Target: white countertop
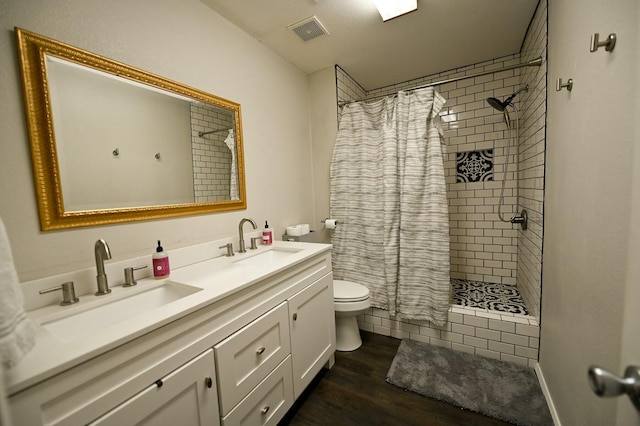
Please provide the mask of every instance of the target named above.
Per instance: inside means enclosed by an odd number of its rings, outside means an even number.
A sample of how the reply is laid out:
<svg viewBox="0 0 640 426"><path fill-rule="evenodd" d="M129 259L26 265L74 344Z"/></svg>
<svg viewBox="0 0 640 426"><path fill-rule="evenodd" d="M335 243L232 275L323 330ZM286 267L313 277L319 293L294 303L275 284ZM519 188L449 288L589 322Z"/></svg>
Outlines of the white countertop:
<svg viewBox="0 0 640 426"><path fill-rule="evenodd" d="M276 241L270 246L261 246L256 250L250 250L246 253L237 253L232 257L221 256L174 268L168 278L161 280L150 278L140 279L135 287L125 288L120 285L111 287L112 293L104 296L80 295L80 302L70 306L50 305L26 312L36 325L36 345L14 368L4 372L9 394L13 394L108 351L250 286L263 279L330 249L332 245L326 244ZM124 320L101 327L98 333L91 333L75 340L72 335L67 339L62 339L48 332L41 324L57 317L70 315L117 299L161 285L168 281L195 287L201 290L164 305L138 313ZM274 259L270 262L258 262L254 264L242 264L243 260L263 254L270 250L291 251L286 257Z"/></svg>

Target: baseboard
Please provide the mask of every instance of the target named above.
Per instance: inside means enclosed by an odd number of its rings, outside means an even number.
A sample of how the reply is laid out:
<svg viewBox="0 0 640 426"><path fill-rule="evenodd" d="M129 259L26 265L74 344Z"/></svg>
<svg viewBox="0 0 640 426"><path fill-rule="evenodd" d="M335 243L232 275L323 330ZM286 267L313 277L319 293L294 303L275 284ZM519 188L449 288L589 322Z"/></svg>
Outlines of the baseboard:
<svg viewBox="0 0 640 426"><path fill-rule="evenodd" d="M553 421L555 426L561 426L561 423L554 405L541 369L539 363L536 363L534 370L538 379L540 386L547 403Z"/></svg>

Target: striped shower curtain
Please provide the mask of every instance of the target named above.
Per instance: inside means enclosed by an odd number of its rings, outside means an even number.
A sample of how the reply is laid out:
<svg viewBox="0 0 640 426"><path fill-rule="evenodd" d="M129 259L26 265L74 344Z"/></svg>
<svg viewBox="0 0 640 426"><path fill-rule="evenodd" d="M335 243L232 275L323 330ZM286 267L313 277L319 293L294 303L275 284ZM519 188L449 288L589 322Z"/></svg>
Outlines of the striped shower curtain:
<svg viewBox="0 0 640 426"><path fill-rule="evenodd" d="M224 141L225 145L229 148L231 155L230 185L230 200L240 200L239 193L237 171L236 149L236 145L234 131L233 129L229 129L227 138Z"/></svg>
<svg viewBox="0 0 640 426"><path fill-rule="evenodd" d="M338 219L340 225L332 232L334 277L361 283L369 288L372 306L386 310L392 315L408 319L427 320L440 326L446 322L450 299L449 223L443 160L444 149L438 114L446 100L431 87L394 95L371 103L358 102L348 104L343 108L330 168L331 194L331 217Z"/></svg>

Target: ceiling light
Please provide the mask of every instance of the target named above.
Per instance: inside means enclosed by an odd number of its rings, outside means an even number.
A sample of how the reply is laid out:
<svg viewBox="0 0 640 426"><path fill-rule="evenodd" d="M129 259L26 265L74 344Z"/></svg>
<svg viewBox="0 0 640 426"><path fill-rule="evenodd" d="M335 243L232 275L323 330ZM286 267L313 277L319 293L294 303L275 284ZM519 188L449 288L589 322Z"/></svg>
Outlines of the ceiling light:
<svg viewBox="0 0 640 426"><path fill-rule="evenodd" d="M383 20L386 21L404 14L417 10L417 0L373 0Z"/></svg>

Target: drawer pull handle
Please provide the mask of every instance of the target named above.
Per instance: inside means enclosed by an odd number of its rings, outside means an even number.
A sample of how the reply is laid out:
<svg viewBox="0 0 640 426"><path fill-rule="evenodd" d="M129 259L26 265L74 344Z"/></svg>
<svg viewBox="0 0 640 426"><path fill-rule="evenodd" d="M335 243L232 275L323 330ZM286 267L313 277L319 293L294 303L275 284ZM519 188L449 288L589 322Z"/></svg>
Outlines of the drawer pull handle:
<svg viewBox="0 0 640 426"><path fill-rule="evenodd" d="M159 389L160 388L163 386L163 381L160 379L158 379L155 383Z"/></svg>
<svg viewBox="0 0 640 426"><path fill-rule="evenodd" d="M208 388L212 388L213 384L213 382L211 377L207 377L205 380L205 383Z"/></svg>
<svg viewBox="0 0 640 426"><path fill-rule="evenodd" d="M261 347L255 352L259 355L262 355L260 354L264 353L265 349L265 347Z"/></svg>
<svg viewBox="0 0 640 426"><path fill-rule="evenodd" d="M261 414L264 415L266 415L270 408L271 407L267 406L265 407L261 410Z"/></svg>
<svg viewBox="0 0 640 426"><path fill-rule="evenodd" d="M297 313L294 313L293 316L293 320L296 321L297 321Z"/></svg>

